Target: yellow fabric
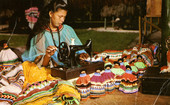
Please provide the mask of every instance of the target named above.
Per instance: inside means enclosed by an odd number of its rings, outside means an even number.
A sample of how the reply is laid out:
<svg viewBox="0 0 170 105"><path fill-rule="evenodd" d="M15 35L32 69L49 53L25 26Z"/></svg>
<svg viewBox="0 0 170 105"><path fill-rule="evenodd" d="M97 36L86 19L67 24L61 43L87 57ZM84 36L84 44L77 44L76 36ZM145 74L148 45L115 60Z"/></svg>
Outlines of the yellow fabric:
<svg viewBox="0 0 170 105"><path fill-rule="evenodd" d="M52 104L56 103L53 101L52 100L54 96L53 94L52 96L50 96L44 97L33 102L27 103L23 105L47 105L51 103ZM64 101L63 103L59 103L55 105L64 105Z"/></svg>
<svg viewBox="0 0 170 105"><path fill-rule="evenodd" d="M23 87L24 88L26 87L28 83L31 84L38 81L49 80L55 80L60 78L58 78L52 77L51 74L51 69L46 68L44 67L40 68L33 62L26 61L22 63L24 75L25 77L25 79Z"/></svg>
<svg viewBox="0 0 170 105"><path fill-rule="evenodd" d="M38 81L49 80L54 80L59 79L61 78L56 78L51 76L51 70L44 67L41 68L41 69L33 62L26 61L22 64L25 78L24 84L23 88L25 88L28 83L31 84ZM65 94L67 98L68 97L72 97L70 96L77 98L79 101L81 97L80 98L80 93L77 92L79 91L72 86L70 86L66 84L60 84L59 86L58 84L58 89L54 94L49 96L49 95L45 97L38 99L33 102L27 103L23 105L46 105L50 103L55 103L55 105L64 105L64 102L56 104L53 100L52 102L53 97L57 95L58 96L63 95L61 94Z"/></svg>
<svg viewBox="0 0 170 105"><path fill-rule="evenodd" d="M24 104L25 105L46 105L52 103L56 105L64 105L64 101L62 101L62 103L54 103L56 102L52 101L53 97L55 97L57 95L58 96L62 96L62 94L65 94L67 98L68 97L72 97L70 96L77 98L79 101L80 99L80 93L78 93L78 89L77 91L74 87L64 84L60 84L58 87L58 89L53 95L44 97L36 100L36 101Z"/></svg>
<svg viewBox="0 0 170 105"><path fill-rule="evenodd" d="M61 84L60 86L59 84L59 89L57 90L56 95L64 94L67 96L65 97L70 96L71 96L76 98L80 100L80 93L78 93L78 90L71 86L65 84Z"/></svg>

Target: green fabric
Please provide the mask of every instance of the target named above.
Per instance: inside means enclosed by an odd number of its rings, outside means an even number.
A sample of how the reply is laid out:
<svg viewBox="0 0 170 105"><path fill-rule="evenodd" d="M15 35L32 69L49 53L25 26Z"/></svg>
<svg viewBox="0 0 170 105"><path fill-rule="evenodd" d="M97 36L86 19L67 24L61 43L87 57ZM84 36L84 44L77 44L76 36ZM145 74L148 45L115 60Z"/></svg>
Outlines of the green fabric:
<svg viewBox="0 0 170 105"><path fill-rule="evenodd" d="M134 64L136 67L141 69L146 68L145 64L142 62L135 62Z"/></svg>
<svg viewBox="0 0 170 105"><path fill-rule="evenodd" d="M130 64L128 62L124 62L124 66L126 66Z"/></svg>
<svg viewBox="0 0 170 105"><path fill-rule="evenodd" d="M136 66L131 66L132 72L133 72L137 73L138 71L138 70Z"/></svg>
<svg viewBox="0 0 170 105"><path fill-rule="evenodd" d="M16 63L14 62L18 61L18 57L17 59L6 61L0 62L0 64L7 63Z"/></svg>
<svg viewBox="0 0 170 105"><path fill-rule="evenodd" d="M111 71L116 75L123 75L125 72L123 69L119 68L112 68Z"/></svg>

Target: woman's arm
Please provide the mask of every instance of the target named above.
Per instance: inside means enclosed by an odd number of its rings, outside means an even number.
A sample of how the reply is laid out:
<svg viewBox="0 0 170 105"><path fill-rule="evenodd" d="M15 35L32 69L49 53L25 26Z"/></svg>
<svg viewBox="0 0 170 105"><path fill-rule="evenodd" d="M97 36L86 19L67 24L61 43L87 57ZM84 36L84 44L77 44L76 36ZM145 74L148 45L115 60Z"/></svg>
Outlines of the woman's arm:
<svg viewBox="0 0 170 105"><path fill-rule="evenodd" d="M55 46L48 46L46 50L46 53L43 60L42 66L48 66L50 60L52 55L54 54L57 49L57 47Z"/></svg>

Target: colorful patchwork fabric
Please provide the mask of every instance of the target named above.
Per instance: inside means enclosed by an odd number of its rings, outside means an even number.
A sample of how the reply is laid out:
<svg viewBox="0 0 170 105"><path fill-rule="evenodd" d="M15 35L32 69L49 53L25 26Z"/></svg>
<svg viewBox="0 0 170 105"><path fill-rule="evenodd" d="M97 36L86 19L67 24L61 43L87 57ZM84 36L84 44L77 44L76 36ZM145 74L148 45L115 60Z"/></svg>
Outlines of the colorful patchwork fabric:
<svg viewBox="0 0 170 105"><path fill-rule="evenodd" d="M89 98L90 94L90 76L88 75L85 74L87 73L83 73L81 74L80 75L78 79L77 78L76 85L78 90L81 96L81 100L87 100Z"/></svg>
<svg viewBox="0 0 170 105"><path fill-rule="evenodd" d="M81 100L83 101L87 100L90 96L90 86L86 87L77 87L78 90L81 96Z"/></svg>
<svg viewBox="0 0 170 105"><path fill-rule="evenodd" d="M49 81L50 80L46 80L42 81L36 82L27 86L20 94L18 98L14 103L13 105L34 105L41 104L54 103L52 102L54 97L58 97L64 95L68 97L73 97L77 99L77 101L80 101L80 95L76 89L72 86L68 84L63 83L59 83L59 80L55 80Z"/></svg>
<svg viewBox="0 0 170 105"><path fill-rule="evenodd" d="M14 94L6 93L2 93L0 96L0 100L2 101L6 101L11 104L17 99L18 95Z"/></svg>
<svg viewBox="0 0 170 105"><path fill-rule="evenodd" d="M106 95L105 94L105 88L104 83L103 85L104 80L101 75L100 73L95 72L93 76L91 78L91 82L90 93L90 97L98 97Z"/></svg>
<svg viewBox="0 0 170 105"><path fill-rule="evenodd" d="M119 90L123 92L124 93L134 93L138 92L138 88L137 83L131 83L130 85L125 82L121 82L120 87L119 85Z"/></svg>
<svg viewBox="0 0 170 105"><path fill-rule="evenodd" d="M141 55L145 62L148 66L153 66L153 59L154 61L153 56L151 49L147 48L140 48L139 52L137 53Z"/></svg>
<svg viewBox="0 0 170 105"><path fill-rule="evenodd" d="M143 58L145 62L148 66L152 66L153 64L153 56L152 52L150 48L145 46L136 46L134 47L129 49L121 50L123 51L113 50L106 50L102 52L97 54L97 56L105 58L107 56L109 56L109 60L112 62L116 61L120 58L125 57L123 56L127 56L127 60L131 61L136 59L137 55L140 54Z"/></svg>
<svg viewBox="0 0 170 105"><path fill-rule="evenodd" d="M105 86L101 85L91 85L90 92L90 97L100 97L105 95Z"/></svg>
<svg viewBox="0 0 170 105"><path fill-rule="evenodd" d="M113 62L119 59L120 58L122 58L122 51L114 50L106 50L101 53L97 54L97 56L105 58L107 56L109 56L109 59Z"/></svg>
<svg viewBox="0 0 170 105"><path fill-rule="evenodd" d="M105 85L105 92L106 94L110 94L114 92L115 86L115 82L114 81L110 81L110 82L105 83L104 87Z"/></svg>
<svg viewBox="0 0 170 105"><path fill-rule="evenodd" d="M26 103L34 101L38 99L39 98L41 98L45 96L52 95L54 90L55 91L56 91L58 83L58 81L50 81L44 80L46 81L40 81L29 85L25 88L26 89L22 91L21 96L20 94L18 98L15 102L14 105L26 104Z"/></svg>
<svg viewBox="0 0 170 105"><path fill-rule="evenodd" d="M138 91L137 81L137 77L132 74L132 72L127 72L130 70L126 70L126 73L122 75L122 79L120 85L119 86L119 90L125 93L134 93Z"/></svg>
<svg viewBox="0 0 170 105"><path fill-rule="evenodd" d="M4 70L10 67L19 63L19 59L17 55L9 48L5 49L2 49L0 52L0 71Z"/></svg>
<svg viewBox="0 0 170 105"><path fill-rule="evenodd" d="M6 105L11 104L16 100L19 94L22 90L22 88L24 81L24 76L22 68L22 65L20 64L16 64L18 65L14 65L10 67L10 70L9 68L1 72L1 76L0 81L1 85L0 87L0 91L2 94L0 96L0 104Z"/></svg>

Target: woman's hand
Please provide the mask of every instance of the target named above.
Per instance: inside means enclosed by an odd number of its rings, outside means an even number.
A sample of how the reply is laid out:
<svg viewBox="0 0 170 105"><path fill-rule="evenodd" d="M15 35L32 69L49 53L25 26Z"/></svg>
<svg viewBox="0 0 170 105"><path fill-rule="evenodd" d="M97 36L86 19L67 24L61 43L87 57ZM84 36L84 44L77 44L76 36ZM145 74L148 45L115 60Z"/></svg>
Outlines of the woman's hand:
<svg viewBox="0 0 170 105"><path fill-rule="evenodd" d="M44 66L48 66L51 56L54 55L54 54L57 49L57 47L53 46L48 46L46 50L46 54L44 58L42 66L43 65Z"/></svg>
<svg viewBox="0 0 170 105"><path fill-rule="evenodd" d="M90 63L91 62L84 61L90 56L86 53L81 53L79 56L79 61L80 65L86 65Z"/></svg>
<svg viewBox="0 0 170 105"><path fill-rule="evenodd" d="M86 53L81 53L79 57L80 60L85 60L90 56Z"/></svg>
<svg viewBox="0 0 170 105"><path fill-rule="evenodd" d="M46 55L47 57L51 57L53 54L54 56L54 54L57 49L57 47L55 46L48 46L46 50Z"/></svg>

